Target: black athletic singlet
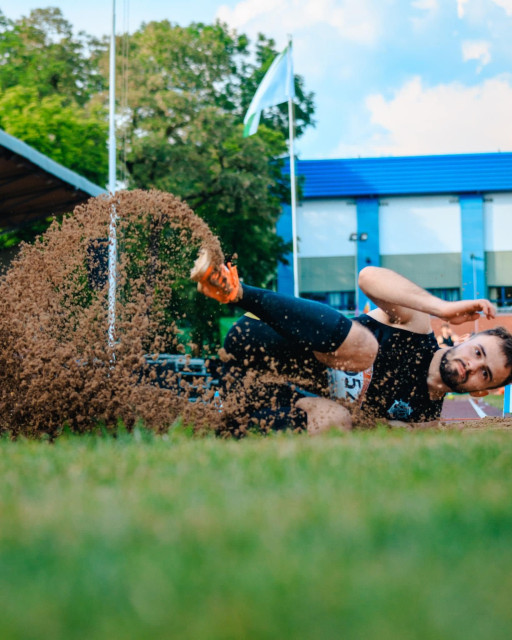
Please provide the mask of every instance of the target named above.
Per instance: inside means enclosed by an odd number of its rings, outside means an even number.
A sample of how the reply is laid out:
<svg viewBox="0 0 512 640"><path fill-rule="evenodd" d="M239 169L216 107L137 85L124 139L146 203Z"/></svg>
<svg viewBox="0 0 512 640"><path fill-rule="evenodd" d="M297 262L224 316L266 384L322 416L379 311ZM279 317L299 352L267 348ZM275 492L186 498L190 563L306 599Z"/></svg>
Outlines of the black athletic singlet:
<svg viewBox="0 0 512 640"><path fill-rule="evenodd" d="M256 418L269 420L273 428L285 428L291 425L306 427L305 413L294 410L294 403L302 394L341 397L361 403L361 409L372 417L415 422L421 422L439 419L443 402L429 399L427 384L428 369L434 354L439 348L433 333L419 334L387 326L364 314L356 319L374 334L379 344L378 354L371 370L356 374L328 369L315 358L312 352L292 345L261 321L244 316L229 330L224 347L233 358L225 364L223 385L233 392L244 387L246 396L247 373L251 370L257 372L254 390L249 393L249 404L245 405L240 420L241 425L247 423L247 411ZM302 378L297 387L286 383L270 383L261 376L271 368L270 362L276 363L276 370L286 379Z"/></svg>
<svg viewBox="0 0 512 640"><path fill-rule="evenodd" d="M409 422L422 422L439 419L443 400L430 400L427 384L428 370L434 353L440 348L433 334L418 334L405 330L388 326L367 315L362 315L355 320L368 328L375 336L379 344L379 350L373 365L370 382L362 401L361 408L364 413L369 413L374 416Z"/></svg>

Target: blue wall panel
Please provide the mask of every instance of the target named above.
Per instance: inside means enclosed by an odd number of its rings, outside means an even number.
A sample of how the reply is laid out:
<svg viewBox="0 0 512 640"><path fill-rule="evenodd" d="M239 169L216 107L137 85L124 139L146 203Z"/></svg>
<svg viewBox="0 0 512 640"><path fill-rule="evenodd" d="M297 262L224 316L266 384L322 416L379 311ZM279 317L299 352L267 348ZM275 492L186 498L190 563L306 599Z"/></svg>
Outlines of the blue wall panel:
<svg viewBox="0 0 512 640"><path fill-rule="evenodd" d="M377 198L359 198L357 201L357 229L359 238L362 233L368 234L367 241L358 241L358 272L368 265L380 266L379 215L379 203ZM370 302L363 292L359 289L359 307L358 312L362 313L366 304Z"/></svg>
<svg viewBox="0 0 512 640"><path fill-rule="evenodd" d="M461 210L461 223L462 245L461 263L462 273L462 299L469 299L486 297L485 284L484 224L483 205L483 197L479 195L464 195L459 198Z"/></svg>
<svg viewBox="0 0 512 640"><path fill-rule="evenodd" d="M293 256L291 252L286 256L289 264L285 265L281 263L278 264L277 275L277 290L282 293L294 296ZM287 204L283 204L282 212L276 226L276 231L278 235L282 237L285 242L292 242L292 225L291 206Z"/></svg>

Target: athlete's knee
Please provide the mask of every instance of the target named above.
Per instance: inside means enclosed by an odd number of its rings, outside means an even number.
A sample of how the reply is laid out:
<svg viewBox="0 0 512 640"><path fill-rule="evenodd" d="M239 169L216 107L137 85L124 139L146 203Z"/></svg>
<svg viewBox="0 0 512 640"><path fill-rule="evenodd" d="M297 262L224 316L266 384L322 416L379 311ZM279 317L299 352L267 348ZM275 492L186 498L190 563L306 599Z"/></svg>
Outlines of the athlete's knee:
<svg viewBox="0 0 512 640"><path fill-rule="evenodd" d="M225 351L228 354L237 358L242 358L247 350L247 346L250 342L249 324L244 319L240 320L231 327L226 335L223 346Z"/></svg>
<svg viewBox="0 0 512 640"><path fill-rule="evenodd" d="M335 352L324 354L315 352L316 358L323 364L332 368L342 369L352 371L362 371L372 366L378 352L378 343L374 335L365 327L357 322L353 322L350 330L345 340Z"/></svg>

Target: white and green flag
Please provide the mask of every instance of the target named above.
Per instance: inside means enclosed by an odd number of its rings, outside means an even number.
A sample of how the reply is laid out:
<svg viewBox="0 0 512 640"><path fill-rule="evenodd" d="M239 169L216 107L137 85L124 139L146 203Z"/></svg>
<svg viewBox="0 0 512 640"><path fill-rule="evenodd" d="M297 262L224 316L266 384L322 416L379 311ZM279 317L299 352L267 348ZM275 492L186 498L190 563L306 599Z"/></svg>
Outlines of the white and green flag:
<svg viewBox="0 0 512 640"><path fill-rule="evenodd" d="M244 138L257 132L262 110L266 108L280 104L294 98L295 97L293 68L292 57L292 46L290 42L284 51L277 56L265 75L252 100L244 119Z"/></svg>

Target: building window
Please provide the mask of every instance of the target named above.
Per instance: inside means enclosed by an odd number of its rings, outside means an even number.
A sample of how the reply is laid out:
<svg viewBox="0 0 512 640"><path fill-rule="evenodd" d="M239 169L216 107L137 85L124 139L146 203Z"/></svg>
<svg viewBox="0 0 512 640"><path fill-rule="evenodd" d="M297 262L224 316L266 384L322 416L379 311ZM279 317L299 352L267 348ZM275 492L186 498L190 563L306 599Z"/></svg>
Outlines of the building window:
<svg viewBox="0 0 512 640"><path fill-rule="evenodd" d="M489 289L489 299L495 304L499 307L507 307L512 306L512 286L490 286Z"/></svg>
<svg viewBox="0 0 512 640"><path fill-rule="evenodd" d="M327 304L338 310L345 311L351 311L355 310L355 291L342 291L340 292L316 292L310 293L306 292L300 293L301 297L308 299L313 300Z"/></svg>
<svg viewBox="0 0 512 640"><path fill-rule="evenodd" d="M427 291L433 295L446 301L456 301L460 300L460 288L428 288Z"/></svg>

